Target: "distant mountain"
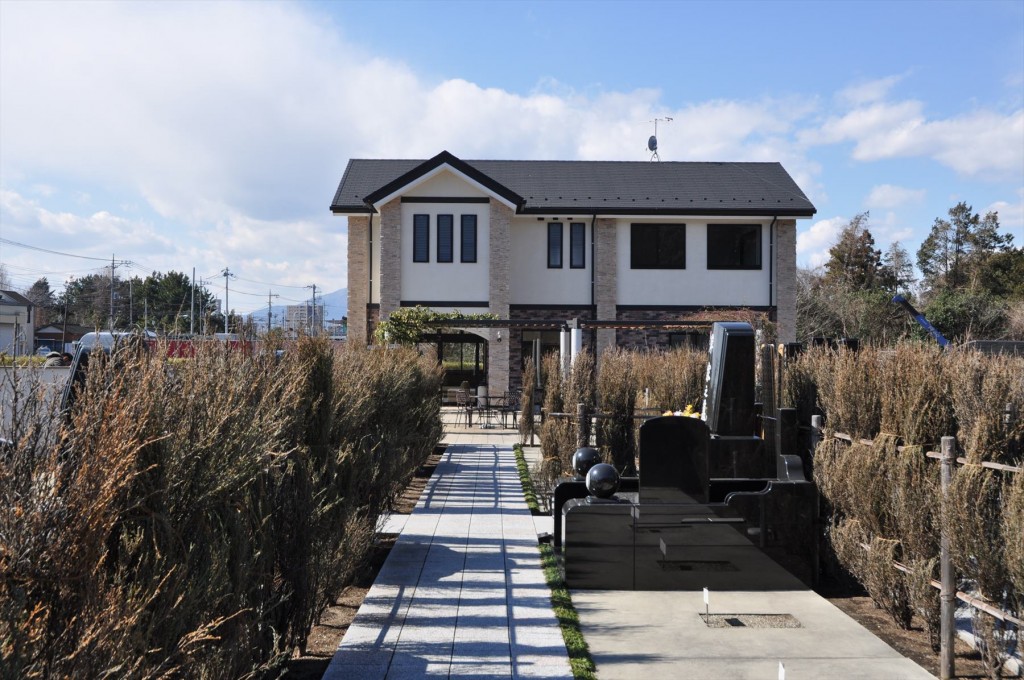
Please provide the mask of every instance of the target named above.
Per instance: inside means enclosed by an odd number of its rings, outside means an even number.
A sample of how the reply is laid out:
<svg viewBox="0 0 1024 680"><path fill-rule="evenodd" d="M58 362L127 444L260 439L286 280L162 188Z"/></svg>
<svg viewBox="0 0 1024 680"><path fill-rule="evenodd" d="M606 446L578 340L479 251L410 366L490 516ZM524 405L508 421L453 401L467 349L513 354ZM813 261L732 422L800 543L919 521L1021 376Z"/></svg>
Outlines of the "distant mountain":
<svg viewBox="0 0 1024 680"><path fill-rule="evenodd" d="M347 289L343 288L330 293L317 294L317 305L324 304L324 320L338 320L347 315ZM275 305L270 308L274 327L280 326L285 316L286 305ZM266 327L267 309L251 311L248 316L253 319L258 326ZM313 298L309 297L304 300L305 304L310 304Z"/></svg>

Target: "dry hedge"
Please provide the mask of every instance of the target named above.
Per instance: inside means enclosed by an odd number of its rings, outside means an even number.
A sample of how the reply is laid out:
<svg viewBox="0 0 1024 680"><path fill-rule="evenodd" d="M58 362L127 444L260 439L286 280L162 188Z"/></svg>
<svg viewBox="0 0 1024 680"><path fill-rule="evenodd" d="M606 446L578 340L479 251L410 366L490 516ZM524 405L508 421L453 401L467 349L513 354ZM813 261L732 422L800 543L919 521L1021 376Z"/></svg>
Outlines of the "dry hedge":
<svg viewBox="0 0 1024 680"><path fill-rule="evenodd" d="M38 408L18 407L3 435L15 442L0 457L0 663L3 677L240 677L273 672L294 648L301 648L312 624L353 575L373 539L375 522L393 500L396 492L440 439L439 371L412 352L335 352L326 340L306 338L280 359L213 347L201 349L194 359L166 362L160 349L149 355L116 354L110 361L95 361L68 422Z"/></svg>
<svg viewBox="0 0 1024 680"><path fill-rule="evenodd" d="M956 434L961 451L972 464L990 460L1020 466L1024 440L1024 384L1024 359L962 351L942 352L932 346L904 343L886 351L869 347L858 352L815 349L804 354L797 363L790 394L815 394L827 418L827 430L815 453L814 480L832 508L829 533L837 559L866 587L874 600L902 624L909 624L908 612L919 614L936 644L938 600L928 581L938 576L937 554L942 522L949 527L955 568L965 581L960 587L975 590L985 599L1020 616L1024 581L1024 474L1004 473L970 465L955 469L947 504L941 502L939 462L925 457L925 450L936 449L942 436ZM1020 633L989 621L977 627L992 674L997 673L999 660ZM912 569L910 575L882 568L895 557ZM852 445L833 439L832 433L842 431L855 437ZM873 439L873 445L859 443L858 438Z"/></svg>

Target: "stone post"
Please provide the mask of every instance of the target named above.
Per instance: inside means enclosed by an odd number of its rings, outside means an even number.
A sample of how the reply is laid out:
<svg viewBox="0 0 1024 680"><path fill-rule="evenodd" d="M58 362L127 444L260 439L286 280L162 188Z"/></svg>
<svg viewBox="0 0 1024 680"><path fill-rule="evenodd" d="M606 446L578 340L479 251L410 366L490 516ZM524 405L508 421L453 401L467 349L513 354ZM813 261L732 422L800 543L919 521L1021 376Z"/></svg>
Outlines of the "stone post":
<svg viewBox="0 0 1024 680"><path fill-rule="evenodd" d="M492 198L490 202L488 232L489 238L488 271L489 291L488 289L489 312L496 315L501 319L509 319L510 307L511 245L510 232L513 210ZM488 386L490 394L500 396L509 390L509 343L512 335L509 328L488 330ZM497 341L499 330L501 334L501 341Z"/></svg>
<svg viewBox="0 0 1024 680"><path fill-rule="evenodd" d="M370 228L371 216L350 217L348 219L348 271L347 275L348 319L348 341L360 347L369 343L368 328L368 313L370 278Z"/></svg>

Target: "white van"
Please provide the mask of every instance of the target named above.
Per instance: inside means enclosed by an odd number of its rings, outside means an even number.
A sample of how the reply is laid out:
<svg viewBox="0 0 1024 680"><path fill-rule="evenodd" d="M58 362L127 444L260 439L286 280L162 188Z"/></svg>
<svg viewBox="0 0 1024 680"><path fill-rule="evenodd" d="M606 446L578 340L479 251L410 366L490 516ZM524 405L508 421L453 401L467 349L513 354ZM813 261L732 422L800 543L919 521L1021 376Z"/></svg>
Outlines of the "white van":
<svg viewBox="0 0 1024 680"><path fill-rule="evenodd" d="M79 341L75 342L76 349L83 346L89 350L99 347L109 351L114 347L115 343L122 339L132 337L142 337L148 342L155 341L157 336L152 330L127 332L121 331L110 332L108 331L96 332L90 332L84 335Z"/></svg>

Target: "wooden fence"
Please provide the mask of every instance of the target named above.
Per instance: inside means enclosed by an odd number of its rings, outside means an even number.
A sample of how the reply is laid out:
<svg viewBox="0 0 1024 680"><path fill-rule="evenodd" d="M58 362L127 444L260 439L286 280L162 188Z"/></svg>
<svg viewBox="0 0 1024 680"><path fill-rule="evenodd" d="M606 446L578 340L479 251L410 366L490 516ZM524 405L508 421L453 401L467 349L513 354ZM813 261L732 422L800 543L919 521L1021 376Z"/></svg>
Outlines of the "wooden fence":
<svg viewBox="0 0 1024 680"><path fill-rule="evenodd" d="M954 600L959 600L1002 621L1016 626L1019 632L1024 630L1024 620L956 588L956 579L950 553L950 534L948 524L943 521L940 525L940 580L930 580L931 585L940 591L940 679L945 680L955 677L954 646L955 625L954 618ZM942 502L946 503L955 465L972 466L1018 474L1024 472L1022 467L984 461L979 463L970 462L965 458L956 456L956 438L944 435L941 439L940 452L927 451L923 454L930 459L938 459L941 464L940 486ZM816 415L812 417L812 441L815 447L823 438L824 418ZM833 437L851 444L855 442L853 436L834 432ZM893 560L893 567L906 573L912 573L908 567ZM870 446L874 444L873 440L860 439L856 442Z"/></svg>

